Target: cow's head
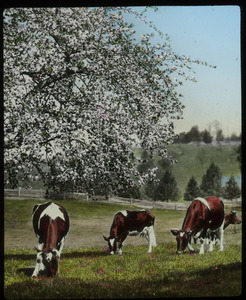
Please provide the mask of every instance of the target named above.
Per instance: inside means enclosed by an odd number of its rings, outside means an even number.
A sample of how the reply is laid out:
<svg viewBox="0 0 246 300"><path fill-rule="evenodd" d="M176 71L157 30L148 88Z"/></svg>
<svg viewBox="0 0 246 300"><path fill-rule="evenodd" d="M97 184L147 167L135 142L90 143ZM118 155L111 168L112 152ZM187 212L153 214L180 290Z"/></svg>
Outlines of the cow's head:
<svg viewBox="0 0 246 300"><path fill-rule="evenodd" d="M103 236L104 240L108 242L109 249L109 253L112 255L116 253L117 247L117 238L111 237L107 237Z"/></svg>
<svg viewBox="0 0 246 300"><path fill-rule="evenodd" d="M37 251L36 264L32 277L38 277L44 275L46 275L48 277L52 277L57 275L58 269L58 263L59 259L58 252L56 249L50 249L48 252L39 250L40 249L35 248Z"/></svg>
<svg viewBox="0 0 246 300"><path fill-rule="evenodd" d="M241 222L242 221L238 219L236 215L236 211L231 211L229 215L229 223L232 224L240 224Z"/></svg>
<svg viewBox="0 0 246 300"><path fill-rule="evenodd" d="M177 245L177 249L176 253L179 254L183 253L187 246L189 241L189 239L191 235L191 231L189 229L189 231L174 229L172 229L171 232L175 237L176 235Z"/></svg>

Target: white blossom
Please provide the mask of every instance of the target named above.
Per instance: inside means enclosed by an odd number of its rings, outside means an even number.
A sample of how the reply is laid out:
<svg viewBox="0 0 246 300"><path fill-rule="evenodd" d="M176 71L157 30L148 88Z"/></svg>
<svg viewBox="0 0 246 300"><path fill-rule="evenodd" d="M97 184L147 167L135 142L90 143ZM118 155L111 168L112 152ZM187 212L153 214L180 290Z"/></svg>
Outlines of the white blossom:
<svg viewBox="0 0 246 300"><path fill-rule="evenodd" d="M164 145L172 142L177 135L169 125L172 119L182 117L183 106L174 89L180 81L175 78L173 83L170 75L182 64L190 70L191 61L185 56L177 56L164 40L161 47L151 44L154 34L143 34L135 44L134 36L138 33L124 20L122 12L131 13L137 18L145 20L145 16L139 16L137 12L127 8L11 8L4 10L4 116L5 182L13 187L21 184L23 179L28 178L33 180L42 179L48 189L72 191L77 188L92 193L95 186L107 192L130 186L142 185L148 180L155 179L156 169L149 170L142 178L137 170L137 158L134 153L133 146L140 146L153 155L157 153L162 156L168 156ZM176 74L186 79L184 73Z"/></svg>

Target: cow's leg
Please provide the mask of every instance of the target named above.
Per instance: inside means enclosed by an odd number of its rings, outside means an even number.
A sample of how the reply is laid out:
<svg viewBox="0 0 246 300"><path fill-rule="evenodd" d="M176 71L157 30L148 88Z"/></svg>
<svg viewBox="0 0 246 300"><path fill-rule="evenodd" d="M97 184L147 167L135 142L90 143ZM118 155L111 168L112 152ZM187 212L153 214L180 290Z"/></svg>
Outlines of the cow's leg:
<svg viewBox="0 0 246 300"><path fill-rule="evenodd" d="M204 254L204 250L205 240L202 238L200 238L200 242L201 244L199 254Z"/></svg>
<svg viewBox="0 0 246 300"><path fill-rule="evenodd" d="M153 247L157 246L155 233L154 230L154 226L153 225L149 227L149 236L152 242L152 245Z"/></svg>
<svg viewBox="0 0 246 300"><path fill-rule="evenodd" d="M206 237L208 228L206 227L202 229L200 236L200 241L201 245L200 249L199 254L204 254L205 242Z"/></svg>
<svg viewBox="0 0 246 300"><path fill-rule="evenodd" d="M147 239L149 244L148 253L151 253L152 251L152 247L154 247L158 244L156 244L156 239L153 225L151 226L150 226L147 228L148 238L146 236L146 240Z"/></svg>
<svg viewBox="0 0 246 300"><path fill-rule="evenodd" d="M61 255L65 242L65 237L63 237L58 248L58 254L59 257L60 259Z"/></svg>
<svg viewBox="0 0 246 300"><path fill-rule="evenodd" d="M194 243L194 239L192 235L191 237L190 235L188 243L188 248L190 252L190 253L194 253L195 251L193 247L191 245L192 241L192 239Z"/></svg>
<svg viewBox="0 0 246 300"><path fill-rule="evenodd" d="M215 242L213 241L215 241L213 236L212 238L211 236L211 239L209 241L209 252L213 252L213 247Z"/></svg>
<svg viewBox="0 0 246 300"><path fill-rule="evenodd" d="M218 231L219 241L219 251L223 251L224 249L224 231L223 226L224 228L224 221L223 223L219 229Z"/></svg>
<svg viewBox="0 0 246 300"><path fill-rule="evenodd" d="M218 232L217 230L212 232L211 233L210 238L209 251L211 252L213 251L213 247L216 243L216 240L218 236Z"/></svg>
<svg viewBox="0 0 246 300"><path fill-rule="evenodd" d="M124 232L126 233L123 233L117 238L118 242L117 252L115 252L119 255L122 255L122 251L123 243L126 238L128 234L128 232Z"/></svg>
<svg viewBox="0 0 246 300"><path fill-rule="evenodd" d="M37 248L42 251L44 246L44 244L40 239L38 242Z"/></svg>

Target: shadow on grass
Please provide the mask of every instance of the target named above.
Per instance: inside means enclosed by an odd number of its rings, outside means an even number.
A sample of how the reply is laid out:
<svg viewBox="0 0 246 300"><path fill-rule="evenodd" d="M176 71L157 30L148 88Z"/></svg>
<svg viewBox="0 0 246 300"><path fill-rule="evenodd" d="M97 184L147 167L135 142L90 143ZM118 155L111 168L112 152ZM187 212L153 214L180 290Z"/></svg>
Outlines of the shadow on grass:
<svg viewBox="0 0 246 300"><path fill-rule="evenodd" d="M25 276L30 277L32 276L34 269L34 267L29 267L25 268L21 268L17 270L17 273L23 273Z"/></svg>
<svg viewBox="0 0 246 300"><path fill-rule="evenodd" d="M109 254L104 250L98 250L94 251L90 249L91 250L85 251L75 251L62 253L61 258L61 259L72 258L79 258L95 256L108 256ZM33 254L24 254L26 253L20 254L5 254L4 257L5 260L25 260L23 261L31 260L35 260L36 258L36 256L35 249Z"/></svg>
<svg viewBox="0 0 246 300"><path fill-rule="evenodd" d="M107 256L109 255L106 251L102 250L93 251L89 250L87 251L82 251L84 252L76 251L65 253L67 252L63 253L62 252L61 259L72 258L79 258L97 256Z"/></svg>
<svg viewBox="0 0 246 300"><path fill-rule="evenodd" d="M5 254L4 257L5 260L25 260L23 261L30 260L35 260L36 258L36 254L34 251L34 254Z"/></svg>
<svg viewBox="0 0 246 300"><path fill-rule="evenodd" d="M21 283L15 283L10 285L5 288L5 297L13 299L30 299L34 298L39 299L57 299L74 298L78 299L87 298L129 298L176 297L193 297L216 296L238 296L241 292L242 285L240 271L242 267L241 263L237 262L226 265L218 266L218 271L221 267L223 273L211 272L211 267L203 270L195 270L190 272L188 277L184 279L182 276L176 274L176 271L172 274L167 274L161 278L151 279L142 278L138 280L134 280L125 278L121 278L120 282L116 279L101 279L100 282L82 280L78 277L60 278L58 277L53 280L47 279L37 279L33 281L28 281ZM18 269L29 276L31 269Z"/></svg>

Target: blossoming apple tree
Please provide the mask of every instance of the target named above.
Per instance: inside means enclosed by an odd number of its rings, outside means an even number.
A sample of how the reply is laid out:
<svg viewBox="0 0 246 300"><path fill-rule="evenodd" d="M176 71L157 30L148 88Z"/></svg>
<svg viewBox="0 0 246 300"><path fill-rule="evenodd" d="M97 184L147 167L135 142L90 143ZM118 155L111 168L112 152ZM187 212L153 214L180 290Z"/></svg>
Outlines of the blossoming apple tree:
<svg viewBox="0 0 246 300"><path fill-rule="evenodd" d="M128 24L124 17L128 14L134 15L146 24L145 16L127 8L11 8L4 11L4 117L5 183L15 187L22 184L25 178L42 179L48 190L72 191L81 190L92 193L95 186L106 193L142 184L155 179L155 170L151 169L145 174L140 175L136 167L138 160L133 151L133 146L140 146L151 155L158 154L164 157L169 157L165 147L177 137L172 120L182 118L183 106L179 99L182 95L176 93L176 87L188 79L196 80L190 77L191 65L200 61L193 61L188 57L175 54L172 50L167 38L155 29L154 34L161 35L164 42L156 45L152 43L153 34L143 34L139 38L132 24Z"/></svg>

